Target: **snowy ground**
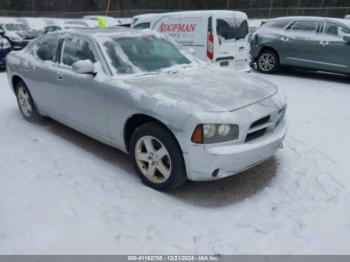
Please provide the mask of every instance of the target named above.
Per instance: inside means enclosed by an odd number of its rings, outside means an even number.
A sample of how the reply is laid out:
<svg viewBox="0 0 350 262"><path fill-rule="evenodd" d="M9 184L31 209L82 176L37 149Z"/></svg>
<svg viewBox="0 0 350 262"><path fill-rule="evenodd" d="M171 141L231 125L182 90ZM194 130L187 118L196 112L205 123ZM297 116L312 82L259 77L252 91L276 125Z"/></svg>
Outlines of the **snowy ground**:
<svg viewBox="0 0 350 262"><path fill-rule="evenodd" d="M284 89L288 97L290 126L284 149L278 152L273 159L240 175L212 183L189 183L177 191L170 194L159 193L142 185L132 169L131 162L127 156L57 123L49 120L39 124L30 124L23 120L17 108L16 101L7 84L5 74L0 74L0 254L82 254L104 254L158 253L194 254L201 253L242 254L350 254L350 105L350 87L348 79L310 74L285 73L266 77Z"/></svg>

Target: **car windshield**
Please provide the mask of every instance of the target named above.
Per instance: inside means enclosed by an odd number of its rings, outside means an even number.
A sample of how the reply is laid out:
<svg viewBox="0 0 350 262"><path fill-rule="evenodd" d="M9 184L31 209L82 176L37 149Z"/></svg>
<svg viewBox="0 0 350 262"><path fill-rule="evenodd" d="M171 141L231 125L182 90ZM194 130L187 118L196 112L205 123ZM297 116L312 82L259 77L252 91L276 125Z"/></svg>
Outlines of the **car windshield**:
<svg viewBox="0 0 350 262"><path fill-rule="evenodd" d="M103 46L107 54L107 57L115 73L120 74L129 74L158 71L176 65L181 65L190 64L191 62L175 45L165 39L152 36L145 36L143 37L134 37L110 38L106 41L104 41Z"/></svg>
<svg viewBox="0 0 350 262"><path fill-rule="evenodd" d="M5 26L7 31L25 31L29 30L29 27L27 25L21 24L6 24Z"/></svg>

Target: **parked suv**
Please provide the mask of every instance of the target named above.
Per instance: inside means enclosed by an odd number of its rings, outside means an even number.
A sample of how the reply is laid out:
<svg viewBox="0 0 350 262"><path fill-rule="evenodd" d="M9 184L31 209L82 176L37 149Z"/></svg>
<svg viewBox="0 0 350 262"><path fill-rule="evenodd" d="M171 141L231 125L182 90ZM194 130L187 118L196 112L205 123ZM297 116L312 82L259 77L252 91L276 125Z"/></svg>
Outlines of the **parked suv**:
<svg viewBox="0 0 350 262"><path fill-rule="evenodd" d="M260 72L267 73L273 73L281 66L288 66L299 67L312 70L332 72L350 74L350 21L343 19L312 17L284 17L270 20L254 33L251 38L251 52L252 60Z"/></svg>

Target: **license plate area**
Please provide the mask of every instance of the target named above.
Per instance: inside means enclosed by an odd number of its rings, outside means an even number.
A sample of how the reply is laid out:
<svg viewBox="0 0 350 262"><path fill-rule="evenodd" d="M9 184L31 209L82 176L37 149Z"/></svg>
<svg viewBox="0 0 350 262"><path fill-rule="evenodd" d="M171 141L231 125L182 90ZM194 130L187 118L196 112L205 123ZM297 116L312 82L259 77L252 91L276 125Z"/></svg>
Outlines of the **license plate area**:
<svg viewBox="0 0 350 262"><path fill-rule="evenodd" d="M220 63L221 68L222 67L229 66L229 61L223 61L221 62Z"/></svg>

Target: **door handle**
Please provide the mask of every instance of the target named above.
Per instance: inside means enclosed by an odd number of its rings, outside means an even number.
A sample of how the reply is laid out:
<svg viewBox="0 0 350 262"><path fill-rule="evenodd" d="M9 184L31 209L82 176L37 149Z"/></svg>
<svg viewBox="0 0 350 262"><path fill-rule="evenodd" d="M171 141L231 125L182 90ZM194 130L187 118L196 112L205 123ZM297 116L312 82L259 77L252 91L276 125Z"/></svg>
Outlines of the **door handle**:
<svg viewBox="0 0 350 262"><path fill-rule="evenodd" d="M27 72L31 70L32 68L31 64L29 63L24 63L23 68L24 71Z"/></svg>
<svg viewBox="0 0 350 262"><path fill-rule="evenodd" d="M320 44L323 46L328 46L329 44L329 42L327 41L320 41Z"/></svg>
<svg viewBox="0 0 350 262"><path fill-rule="evenodd" d="M284 42L289 42L289 38L287 37L281 37L280 40Z"/></svg>
<svg viewBox="0 0 350 262"><path fill-rule="evenodd" d="M63 79L63 73L57 73L57 75L56 79L60 81L64 80Z"/></svg>

